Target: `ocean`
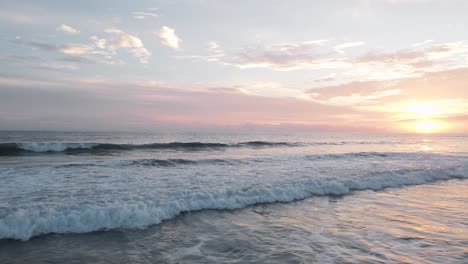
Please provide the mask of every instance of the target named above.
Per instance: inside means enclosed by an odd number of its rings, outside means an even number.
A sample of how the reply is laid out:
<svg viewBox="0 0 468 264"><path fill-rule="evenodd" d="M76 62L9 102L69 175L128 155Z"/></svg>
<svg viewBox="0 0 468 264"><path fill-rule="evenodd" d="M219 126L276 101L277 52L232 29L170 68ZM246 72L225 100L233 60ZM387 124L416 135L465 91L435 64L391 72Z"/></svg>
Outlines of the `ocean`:
<svg viewBox="0 0 468 264"><path fill-rule="evenodd" d="M218 132L214 133L177 132L165 133L91 132L6 132L0 132L0 263L468 263L468 135L454 134L386 134Z"/></svg>

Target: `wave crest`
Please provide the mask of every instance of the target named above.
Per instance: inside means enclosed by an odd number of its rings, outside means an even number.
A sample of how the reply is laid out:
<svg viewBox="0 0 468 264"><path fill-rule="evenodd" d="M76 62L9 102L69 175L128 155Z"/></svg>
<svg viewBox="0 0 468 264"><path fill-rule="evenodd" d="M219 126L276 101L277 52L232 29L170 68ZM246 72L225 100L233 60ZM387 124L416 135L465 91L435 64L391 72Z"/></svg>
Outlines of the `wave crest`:
<svg viewBox="0 0 468 264"><path fill-rule="evenodd" d="M118 151L127 150L150 149L196 151L210 149L237 148L240 147L286 147L299 146L299 143L278 142L256 141L248 141L250 142L245 142L229 144L223 143L199 142L180 142L160 143L138 144L123 144L101 143L19 143L0 143L0 156L11 156L32 153L41 153L64 152L71 154L75 153L92 152Z"/></svg>
<svg viewBox="0 0 468 264"><path fill-rule="evenodd" d="M413 170L407 169L375 173L340 179L306 179L298 181L286 181L272 185L258 185L228 190L219 190L199 191L188 193L184 192L176 193L170 199L163 202L156 199L121 199L92 204L74 205L65 204L26 208L20 208L11 212L7 212L0 207L0 239L14 239L27 240L34 236L52 233L80 233L121 228L144 228L150 225L157 224L164 220L171 219L183 212L207 209L236 209L259 203L288 202L319 195L345 195L353 191L362 190L380 190L384 188L420 184L439 180L460 179L468 179L468 166L443 169L427 169Z"/></svg>

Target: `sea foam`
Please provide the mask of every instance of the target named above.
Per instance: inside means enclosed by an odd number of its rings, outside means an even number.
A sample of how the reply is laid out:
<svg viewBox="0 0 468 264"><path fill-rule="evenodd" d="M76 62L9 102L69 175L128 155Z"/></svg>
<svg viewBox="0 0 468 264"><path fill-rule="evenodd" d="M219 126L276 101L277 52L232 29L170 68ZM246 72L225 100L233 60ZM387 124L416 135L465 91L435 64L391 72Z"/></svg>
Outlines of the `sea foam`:
<svg viewBox="0 0 468 264"><path fill-rule="evenodd" d="M32 207L20 207L12 210L4 207L0 207L0 239L8 238L13 239L26 240L38 235L53 233L82 233L100 230L107 230L124 228L137 229L146 227L174 217L183 212L207 209L236 209L259 203L288 202L317 195L345 195L353 191L362 190L380 190L384 188L426 183L439 180L458 179L468 179L468 166L458 166L450 168L420 169L400 169L355 175L343 178L305 178L279 182L259 184L246 187L193 190L189 192L183 189L171 193L169 197L162 197L147 195L139 195L128 197L121 197L117 191L113 198L104 201L88 202L73 204L47 203Z"/></svg>

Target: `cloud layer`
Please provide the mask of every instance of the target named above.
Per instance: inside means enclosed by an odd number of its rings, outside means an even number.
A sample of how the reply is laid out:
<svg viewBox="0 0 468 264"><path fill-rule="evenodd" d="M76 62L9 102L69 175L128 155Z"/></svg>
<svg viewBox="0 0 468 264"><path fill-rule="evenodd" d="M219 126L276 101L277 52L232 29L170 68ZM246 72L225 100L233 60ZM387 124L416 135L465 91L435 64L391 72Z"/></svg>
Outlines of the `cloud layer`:
<svg viewBox="0 0 468 264"><path fill-rule="evenodd" d="M136 122L141 124L164 123L227 125L264 124L273 126L279 124L312 126L322 128L336 125L355 130L375 129L385 131L401 123L423 118L422 112L432 113L437 120L466 126L467 107L468 41L463 39L468 20L463 12L468 6L463 1L441 5L427 1L299 1L294 5L279 4L267 5L260 2L213 1L208 5L187 1L159 1L157 7L149 7L146 1L129 4L119 0L115 0L112 7L95 2L70 4L47 1L16 0L4 3L0 12L0 27L3 33L1 59L4 71L0 74L0 125L44 122L70 125L65 117L85 125L87 119L109 124L111 119L119 120L129 128ZM79 101L90 108L79 111ZM416 18L411 10L419 10ZM29 97L39 100L24 100Z"/></svg>

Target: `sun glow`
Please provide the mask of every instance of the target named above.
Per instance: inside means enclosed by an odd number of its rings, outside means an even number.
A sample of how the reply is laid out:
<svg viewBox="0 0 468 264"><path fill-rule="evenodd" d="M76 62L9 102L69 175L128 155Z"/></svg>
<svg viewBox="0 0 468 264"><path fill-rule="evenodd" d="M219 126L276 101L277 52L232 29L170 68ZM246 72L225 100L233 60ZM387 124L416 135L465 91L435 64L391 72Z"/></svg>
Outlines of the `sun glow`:
<svg viewBox="0 0 468 264"><path fill-rule="evenodd" d="M412 132L421 133L433 133L442 132L447 129L448 125L447 123L436 120L442 117L446 114L448 110L444 106L439 103L433 102L411 102L401 106L400 110L401 112L400 118L404 120L414 120L404 125L405 129Z"/></svg>
<svg viewBox="0 0 468 264"><path fill-rule="evenodd" d="M430 118L436 115L442 114L444 112L440 105L436 103L426 102L414 102L403 105L402 110L402 112L406 115L410 116L412 118Z"/></svg>
<svg viewBox="0 0 468 264"><path fill-rule="evenodd" d="M442 125L443 124L430 120L422 120L424 121L420 121L413 124L412 127L414 131L422 133L430 133L437 132L441 129Z"/></svg>

